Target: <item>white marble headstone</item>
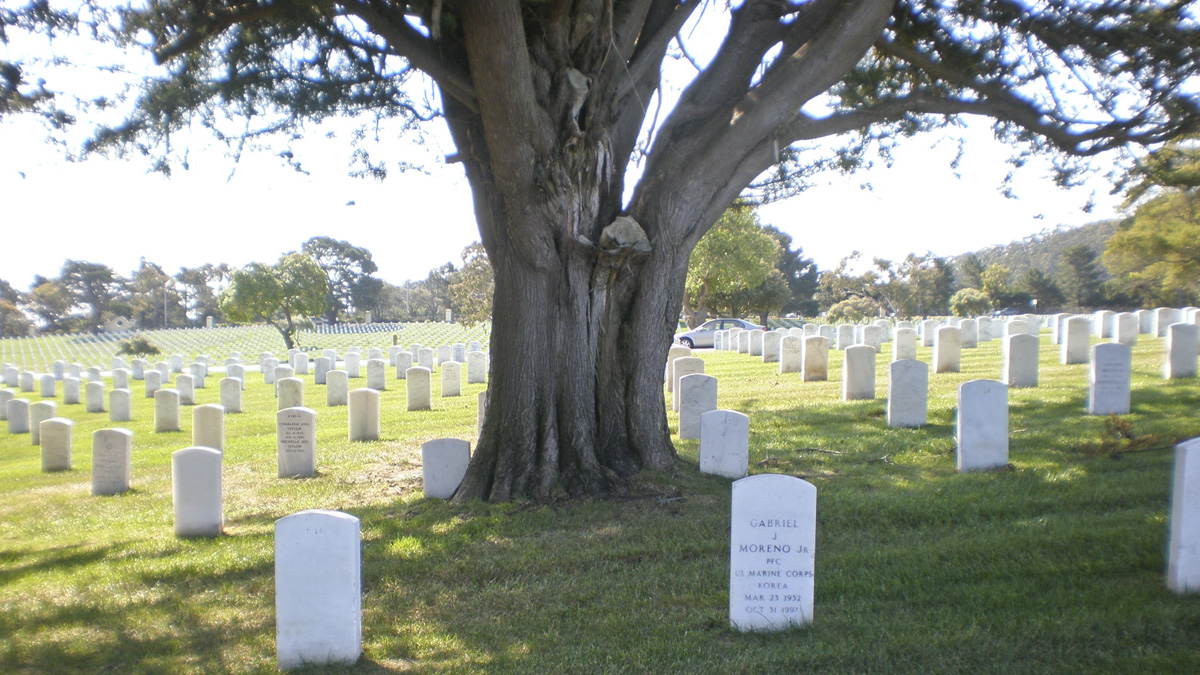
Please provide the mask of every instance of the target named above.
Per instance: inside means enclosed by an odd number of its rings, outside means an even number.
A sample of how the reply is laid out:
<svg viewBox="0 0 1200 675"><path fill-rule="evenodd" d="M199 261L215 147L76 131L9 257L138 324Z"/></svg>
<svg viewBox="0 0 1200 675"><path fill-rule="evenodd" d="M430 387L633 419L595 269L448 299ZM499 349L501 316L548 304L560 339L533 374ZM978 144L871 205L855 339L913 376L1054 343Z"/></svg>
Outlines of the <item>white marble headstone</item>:
<svg viewBox="0 0 1200 675"><path fill-rule="evenodd" d="M816 487L796 477L773 474L760 474L735 481L732 486L730 553L730 620L732 627L740 631L775 631L811 623L813 619L815 577Z"/></svg>
<svg viewBox="0 0 1200 675"><path fill-rule="evenodd" d="M1008 463L1009 433L1008 387L1002 382L991 380L973 380L960 385L959 389L956 431L956 467L959 472L964 472L1003 467Z"/></svg>
<svg viewBox="0 0 1200 675"><path fill-rule="evenodd" d="M746 475L748 470L749 418L744 413L728 410L715 410L700 415L701 425L699 456L699 468L701 472L732 478L740 478Z"/></svg>
<svg viewBox="0 0 1200 675"><path fill-rule="evenodd" d="M345 513L321 510L309 510L278 519L275 524L275 592L278 668L288 670L304 666L336 663L353 664L361 656L361 548L359 519Z"/></svg>
<svg viewBox="0 0 1200 675"><path fill-rule="evenodd" d="M95 496L115 495L126 491L130 488L132 456L132 430L118 428L96 430L92 436L92 461L91 494Z"/></svg>
<svg viewBox="0 0 1200 675"><path fill-rule="evenodd" d="M315 475L316 428L316 411L302 407L293 407L277 411L277 459L278 477L283 478L305 477Z"/></svg>
<svg viewBox="0 0 1200 675"><path fill-rule="evenodd" d="M452 438L441 438L422 443L422 468L424 493L426 497L445 499L451 498L465 475L470 459L470 445L468 441Z"/></svg>
<svg viewBox="0 0 1200 675"><path fill-rule="evenodd" d="M185 537L219 536L223 531L222 451L207 447L190 447L172 453L172 487L174 518L174 531L176 536Z"/></svg>

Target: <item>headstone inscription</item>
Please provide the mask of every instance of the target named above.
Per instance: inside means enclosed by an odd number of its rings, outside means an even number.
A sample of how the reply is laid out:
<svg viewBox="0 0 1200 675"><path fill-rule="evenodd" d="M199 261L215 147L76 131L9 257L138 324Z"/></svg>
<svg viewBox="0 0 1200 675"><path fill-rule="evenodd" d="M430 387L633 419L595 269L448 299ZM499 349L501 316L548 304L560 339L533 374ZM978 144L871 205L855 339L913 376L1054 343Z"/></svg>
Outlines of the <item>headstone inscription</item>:
<svg viewBox="0 0 1200 675"><path fill-rule="evenodd" d="M740 631L775 631L811 623L813 614L816 514L816 487L796 477L773 474L760 474L735 481L732 486L730 551L730 620L732 627Z"/></svg>
<svg viewBox="0 0 1200 675"><path fill-rule="evenodd" d="M277 411L277 465L279 478L309 477L315 474L316 426L316 411L302 407L293 407Z"/></svg>
<svg viewBox="0 0 1200 675"><path fill-rule="evenodd" d="M1089 390L1087 402L1087 413L1093 415L1126 414L1130 413L1132 351L1129 346L1116 343L1102 343L1093 346L1089 374Z"/></svg>
<svg viewBox="0 0 1200 675"><path fill-rule="evenodd" d="M451 360L444 362L441 366L441 397L455 397L461 395L462 383L462 364L456 361Z"/></svg>

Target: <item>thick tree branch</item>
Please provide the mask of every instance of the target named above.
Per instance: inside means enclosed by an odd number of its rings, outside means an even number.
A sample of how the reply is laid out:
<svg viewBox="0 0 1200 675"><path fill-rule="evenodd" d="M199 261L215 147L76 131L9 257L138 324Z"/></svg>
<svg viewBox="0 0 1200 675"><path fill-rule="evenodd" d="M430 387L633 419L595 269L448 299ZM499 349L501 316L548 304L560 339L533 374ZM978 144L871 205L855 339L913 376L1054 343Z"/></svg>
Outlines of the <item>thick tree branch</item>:
<svg viewBox="0 0 1200 675"><path fill-rule="evenodd" d="M435 51L433 43L410 26L402 15L378 9L373 3L360 1L343 5L346 14L362 19L372 31L385 39L394 51L431 77L446 94L453 97L473 112L478 112L479 108L475 90L469 75L443 58Z"/></svg>

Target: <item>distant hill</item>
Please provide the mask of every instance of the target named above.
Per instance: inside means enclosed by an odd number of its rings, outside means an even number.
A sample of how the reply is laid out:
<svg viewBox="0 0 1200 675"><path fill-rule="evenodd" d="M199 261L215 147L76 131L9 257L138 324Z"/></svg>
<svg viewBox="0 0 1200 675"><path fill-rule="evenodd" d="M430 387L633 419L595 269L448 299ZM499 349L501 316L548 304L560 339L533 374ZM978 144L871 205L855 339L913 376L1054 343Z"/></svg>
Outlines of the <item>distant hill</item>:
<svg viewBox="0 0 1200 675"><path fill-rule="evenodd" d="M1098 257L1102 254L1110 237L1116 232L1120 220L1113 219L1091 223L1075 228L1058 227L1045 230L1005 245L996 245L974 252L984 266L998 264L1008 268L1012 273L1012 278L1016 279L1032 268L1053 277L1062 251L1078 245L1085 245L1096 253ZM964 254L950 259L956 270L964 257L971 254Z"/></svg>

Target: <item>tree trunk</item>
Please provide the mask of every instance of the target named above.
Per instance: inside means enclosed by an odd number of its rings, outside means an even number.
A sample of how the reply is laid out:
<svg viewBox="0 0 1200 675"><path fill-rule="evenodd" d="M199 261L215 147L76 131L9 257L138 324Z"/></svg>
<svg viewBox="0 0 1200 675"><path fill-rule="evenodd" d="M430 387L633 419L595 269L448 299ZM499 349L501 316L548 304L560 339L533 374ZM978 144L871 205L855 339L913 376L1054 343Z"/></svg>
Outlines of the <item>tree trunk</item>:
<svg viewBox="0 0 1200 675"><path fill-rule="evenodd" d="M668 469L675 456L666 419L661 372L677 321L671 307L678 307L684 279L670 262L671 252L645 249L645 243L622 245L602 236L597 243L568 238L558 242L551 260L534 264L503 246L489 252L495 275L488 409L481 436L456 500L506 501L519 496L545 498L562 493L572 496L610 492L643 468ZM631 228L632 221L624 220L618 227Z"/></svg>

